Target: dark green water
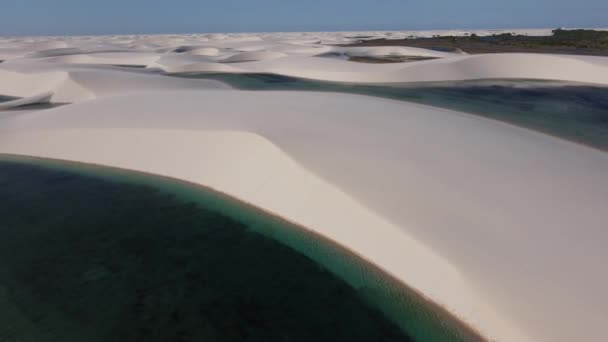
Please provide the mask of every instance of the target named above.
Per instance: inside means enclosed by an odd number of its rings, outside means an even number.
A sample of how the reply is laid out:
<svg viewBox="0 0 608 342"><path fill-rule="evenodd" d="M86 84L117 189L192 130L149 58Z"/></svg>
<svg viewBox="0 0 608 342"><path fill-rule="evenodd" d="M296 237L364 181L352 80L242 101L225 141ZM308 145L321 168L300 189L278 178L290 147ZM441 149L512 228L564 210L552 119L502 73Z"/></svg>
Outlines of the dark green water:
<svg viewBox="0 0 608 342"><path fill-rule="evenodd" d="M86 165L5 156L0 163L0 341L369 341L466 341L477 339L444 314L369 264L331 243L288 223L218 194L186 183L144 174Z"/></svg>
<svg viewBox="0 0 608 342"><path fill-rule="evenodd" d="M14 100L18 99L18 97L14 97L10 96L0 95L0 102L5 102Z"/></svg>
<svg viewBox="0 0 608 342"><path fill-rule="evenodd" d="M326 82L267 74L202 74L178 74L172 76L221 80L239 89L254 90L290 90L338 92L360 94L413 102L467 112L503 121L595 147L601 149L608 150L608 87L594 85L544 81L520 80L495 80L443 82L408 84L373 85Z"/></svg>
<svg viewBox="0 0 608 342"><path fill-rule="evenodd" d="M142 69L148 67L145 65L138 65L120 64L115 64L117 65L112 65L114 66L128 68Z"/></svg>

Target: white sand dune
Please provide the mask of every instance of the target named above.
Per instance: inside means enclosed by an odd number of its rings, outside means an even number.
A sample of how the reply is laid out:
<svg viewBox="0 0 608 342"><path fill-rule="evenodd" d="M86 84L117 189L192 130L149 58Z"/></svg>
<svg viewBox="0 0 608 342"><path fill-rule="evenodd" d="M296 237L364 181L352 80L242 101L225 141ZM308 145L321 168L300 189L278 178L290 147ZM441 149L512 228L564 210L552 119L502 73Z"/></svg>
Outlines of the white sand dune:
<svg viewBox="0 0 608 342"><path fill-rule="evenodd" d="M55 70L41 73L32 73L32 74L7 71L0 70L0 94L25 98L31 98L43 93L52 93L52 102L70 102L88 100L96 97L90 91L73 80L68 72Z"/></svg>
<svg viewBox="0 0 608 342"><path fill-rule="evenodd" d="M0 102L0 110L5 110L28 105L49 103L53 93L49 92L28 97L13 100L4 102Z"/></svg>
<svg viewBox="0 0 608 342"><path fill-rule="evenodd" d="M394 83L484 79L524 79L555 80L603 84L608 84L608 63L604 57L593 58L576 56L527 54L501 54L466 56L443 58L413 63L400 63L381 65L357 63L337 59L318 57L286 56L279 53L242 53L222 59L222 56L207 56L179 55L165 56L146 59L93 59L91 55L65 56L53 61L58 63L119 64L146 65L151 68L158 68L170 73L191 72L260 73L272 73L281 75L329 81L363 83ZM7 63L8 68L23 72L32 66L32 61ZM8 79L0 79L0 89L3 83L9 83Z"/></svg>
<svg viewBox="0 0 608 342"><path fill-rule="evenodd" d="M64 56L84 54L83 50L76 48L62 47L64 48L48 49L42 50L29 53L23 57L30 58L42 58L49 57Z"/></svg>
<svg viewBox="0 0 608 342"><path fill-rule="evenodd" d="M523 79L556 80L608 84L608 65L579 56L528 54L490 54L488 55L461 56L409 63L401 63L377 65L357 63L332 58L291 56L283 58L231 65L233 73L272 73L281 75L329 81L361 83L391 83L486 79ZM179 72L176 61L166 68L159 60L155 66L173 72ZM199 66L199 72L208 72L217 70L212 63L206 63ZM195 71L191 65L186 64L190 72ZM227 69L223 72L232 72Z"/></svg>
<svg viewBox="0 0 608 342"><path fill-rule="evenodd" d="M215 48L206 48L202 47L204 48L196 48L192 50L190 50L190 54L194 55L207 56L217 56L220 52L220 50Z"/></svg>
<svg viewBox="0 0 608 342"><path fill-rule="evenodd" d="M439 58L444 57L456 56L460 53L443 52L426 49L410 47L394 46L386 46L384 47L381 46L377 47L332 47L328 52L343 54L347 56L378 57L387 56L410 56L431 57L435 57Z"/></svg>
<svg viewBox="0 0 608 342"><path fill-rule="evenodd" d="M50 71L56 68L41 68L38 73L23 73L0 70L0 94L21 97L31 97L39 94L52 92L52 102L78 102L104 96L120 95L157 90L196 89L226 89L231 88L220 82L209 80L184 80L169 78L159 75L103 69L90 69L74 68L67 71Z"/></svg>
<svg viewBox="0 0 608 342"><path fill-rule="evenodd" d="M411 82L489 78L511 78L552 79L574 81L585 81L606 84L606 64L586 57L524 54L501 54L469 56L408 47L344 47L327 45L329 39L349 41L356 40L359 36L376 38L380 37L403 38L411 35L418 36L473 33L484 34L511 32L531 35L549 34L551 30L504 30L468 31L397 32L282 33L270 34L231 34L168 36L85 37L27 38L2 44L0 48L0 57L4 49L6 63L37 64L43 60L53 63L68 63L138 65L159 67L169 72L180 72L180 67L189 72L252 72L271 73L333 81L362 82ZM333 53L349 56L404 56L443 57L439 60L422 62L372 66L340 60L329 60L313 56ZM225 70L211 63L231 62L233 69ZM197 56L205 57L196 68L192 58ZM168 65L162 61L171 61ZM176 54L175 49L182 49Z"/></svg>
<svg viewBox="0 0 608 342"><path fill-rule="evenodd" d="M608 84L608 58L555 55L505 54L470 56L447 54L436 60L386 65L365 64L315 56L321 51L362 55L407 54L432 54L436 52L382 48L350 50L318 44L324 40L348 40L351 33L248 34L71 38L53 38L47 45L42 37L7 43L13 57L0 65L0 94L31 98L43 95L73 104L42 111L28 111L13 115L0 115L0 152L87 162L155 173L206 185L302 225L355 251L445 308L493 341L602 341L606 336L608 297L603 294L608 285L605 244L608 239L608 153L491 120L437 108L362 96L325 93L236 91L216 81L176 78L155 74L153 67L169 72L262 72L334 81L387 83L494 78L533 78ZM77 47L78 55L33 57L29 52ZM149 69L139 71L107 65L122 64L148 65ZM118 49L134 46L130 52L94 52Z"/></svg>
<svg viewBox="0 0 608 342"><path fill-rule="evenodd" d="M349 247L449 309L453 313L491 337L519 341L563 341L575 339L583 331L598 338L603 335L605 297L597 296L608 284L602 257L608 232L604 230L608 200L608 157L605 153L515 127L462 114L417 105L345 95L330 94L217 91L210 93L179 91L116 97L25 115L3 123L0 151L89 162L152 172L204 184L293 220ZM569 321L569 325L555 326L557 321Z"/></svg>

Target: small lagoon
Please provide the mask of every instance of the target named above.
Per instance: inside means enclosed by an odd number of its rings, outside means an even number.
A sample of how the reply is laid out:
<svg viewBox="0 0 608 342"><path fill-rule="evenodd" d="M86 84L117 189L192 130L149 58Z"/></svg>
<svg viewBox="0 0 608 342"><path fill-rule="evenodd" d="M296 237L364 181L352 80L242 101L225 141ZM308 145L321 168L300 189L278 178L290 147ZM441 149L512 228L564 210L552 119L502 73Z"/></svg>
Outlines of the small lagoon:
<svg viewBox="0 0 608 342"><path fill-rule="evenodd" d="M171 179L112 168L31 158L4 156L0 161L0 321L0 341L402 341L476 341L477 337L442 311L373 266L344 249L306 230L208 189Z"/></svg>

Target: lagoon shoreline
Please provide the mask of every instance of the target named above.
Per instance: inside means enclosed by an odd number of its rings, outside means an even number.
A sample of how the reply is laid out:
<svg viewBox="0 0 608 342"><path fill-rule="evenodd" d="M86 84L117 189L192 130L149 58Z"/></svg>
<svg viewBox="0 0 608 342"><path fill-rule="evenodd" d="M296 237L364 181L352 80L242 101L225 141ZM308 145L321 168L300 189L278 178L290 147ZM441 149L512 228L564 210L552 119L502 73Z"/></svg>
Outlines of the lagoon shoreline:
<svg viewBox="0 0 608 342"><path fill-rule="evenodd" d="M368 278L381 277L382 282L378 284L386 295L385 299L396 300L407 298L409 305L417 306L424 317L432 317L437 328L445 329L464 342L485 342L490 341L481 335L475 328L460 320L439 304L435 302L379 266L375 264L359 253L317 232L281 216L213 188L197 183L144 171L138 171L118 167L92 163L33 156L0 153L0 162L10 162L61 171L65 171L103 179L108 179L115 182L124 182L149 186L158 187L162 181L163 187L158 188L171 193L171 184L178 184L219 197L238 210L246 210L250 215L261 217L263 221L269 219L279 226L298 230L303 234L311 236L314 241L327 246L337 254L347 258L348 262L361 265L357 267L375 275ZM405 310L398 305L387 311L386 305L396 305L389 302L379 303L372 300L370 304L385 314L389 320L398 325L405 333L409 334L408 326L411 322L412 317L401 317L394 315L395 310ZM266 236L291 248L323 266L327 267L326 260L320 259L314 255L298 248L298 244L289 243L272 236ZM354 285L336 269L328 268L329 271L352 286ZM221 213L230 217L230 212L222 212ZM264 232L253 229L264 236ZM141 183L142 176L146 183ZM197 198L189 198L195 202Z"/></svg>

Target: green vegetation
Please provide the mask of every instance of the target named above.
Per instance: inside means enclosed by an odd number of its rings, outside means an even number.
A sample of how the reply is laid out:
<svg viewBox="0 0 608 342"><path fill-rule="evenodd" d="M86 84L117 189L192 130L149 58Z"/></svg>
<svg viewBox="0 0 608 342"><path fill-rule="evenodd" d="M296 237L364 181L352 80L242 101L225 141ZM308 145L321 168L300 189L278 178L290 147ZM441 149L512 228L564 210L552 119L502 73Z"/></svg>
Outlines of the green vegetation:
<svg viewBox="0 0 608 342"><path fill-rule="evenodd" d="M390 40L382 39L361 41L348 46L408 46L433 49L443 51L456 51L460 50L471 54L488 53L522 52L568 54L608 56L608 31L602 31L582 29L570 30L556 29L551 36L531 36L509 33L496 34L487 36L479 36L474 33L461 36L434 36L430 38L411 38L400 40Z"/></svg>
<svg viewBox="0 0 608 342"><path fill-rule="evenodd" d="M553 31L553 35L551 41L557 44L564 45L574 45L581 48L587 48L608 49L608 31L600 31L580 29L576 30L569 30L557 29Z"/></svg>
<svg viewBox="0 0 608 342"><path fill-rule="evenodd" d="M608 49L608 31L600 31L580 29L572 30L557 29L552 31L553 35L549 36L538 36L534 37L523 35L516 35L509 33L505 33L496 35L480 37L473 34L468 39L508 46L517 46L531 48L549 46L567 48L590 49Z"/></svg>

